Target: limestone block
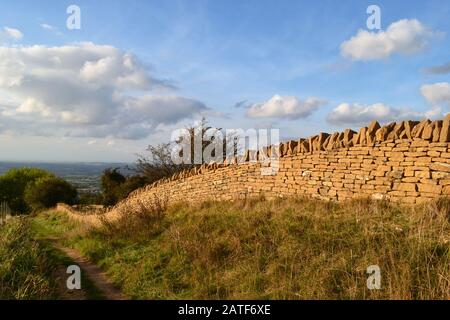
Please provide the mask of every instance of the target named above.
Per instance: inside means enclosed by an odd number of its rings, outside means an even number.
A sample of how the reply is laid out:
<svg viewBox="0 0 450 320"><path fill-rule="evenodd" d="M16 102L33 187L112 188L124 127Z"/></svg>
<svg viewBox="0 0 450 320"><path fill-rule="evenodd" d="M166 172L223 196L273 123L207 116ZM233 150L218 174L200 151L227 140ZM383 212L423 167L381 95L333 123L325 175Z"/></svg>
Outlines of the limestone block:
<svg viewBox="0 0 450 320"><path fill-rule="evenodd" d="M366 127L362 127L364 128L360 128L359 132L353 138L353 144L354 146L359 145L364 145L366 142L366 133L368 128Z"/></svg>
<svg viewBox="0 0 450 320"><path fill-rule="evenodd" d="M412 137L415 138L420 138L425 127L427 125L430 123L430 120L427 119L422 121L414 127L411 133Z"/></svg>
<svg viewBox="0 0 450 320"><path fill-rule="evenodd" d="M442 186L438 185L426 184L418 184L418 191L420 192L429 193L440 194L442 190Z"/></svg>
<svg viewBox="0 0 450 320"><path fill-rule="evenodd" d="M326 148L329 143L331 136L329 135L325 140L322 145L321 148L321 150L327 150Z"/></svg>
<svg viewBox="0 0 450 320"><path fill-rule="evenodd" d="M413 137L412 133L415 126L419 124L419 121L404 121L404 126L407 139L412 139Z"/></svg>
<svg viewBox="0 0 450 320"><path fill-rule="evenodd" d="M432 142L439 142L440 138L440 133L442 129L442 127L443 121L442 121L439 120L434 122L434 127L432 135Z"/></svg>
<svg viewBox="0 0 450 320"><path fill-rule="evenodd" d="M309 150L311 154L314 150L314 141L318 139L318 135L313 136L309 137L308 141L309 145Z"/></svg>
<svg viewBox="0 0 450 320"><path fill-rule="evenodd" d="M334 133L330 136L327 144L324 144L325 149L328 150L332 150L332 149L336 148L336 142L338 138L340 133L336 132L337 133Z"/></svg>
<svg viewBox="0 0 450 320"><path fill-rule="evenodd" d="M292 140L288 142L288 155L293 155L297 153L297 149L298 143L299 142L295 141Z"/></svg>
<svg viewBox="0 0 450 320"><path fill-rule="evenodd" d="M447 114L443 121L442 128L440 133L440 137L439 141L442 142L450 142L450 114Z"/></svg>
<svg viewBox="0 0 450 320"><path fill-rule="evenodd" d="M381 128L379 123L377 121L373 121L369 126L366 133L366 139L367 143L371 144L375 142L376 140L376 132Z"/></svg>
<svg viewBox="0 0 450 320"><path fill-rule="evenodd" d="M394 128L396 124L397 123L393 122L389 124L377 130L377 131L375 134L376 142L381 142L387 140L387 138L389 134Z"/></svg>
<svg viewBox="0 0 450 320"><path fill-rule="evenodd" d="M433 162L435 163L431 163L430 168L432 170L437 171L450 172L450 164L445 163Z"/></svg>
<svg viewBox="0 0 450 320"><path fill-rule="evenodd" d="M298 148L300 153L309 153L310 151L310 145L309 140L302 140L299 142L299 146Z"/></svg>
<svg viewBox="0 0 450 320"><path fill-rule="evenodd" d="M352 147L353 145L353 138L356 133L356 132L350 129L346 129L344 132L343 139L343 143L344 147Z"/></svg>
<svg viewBox="0 0 450 320"><path fill-rule="evenodd" d="M399 139L401 133L404 129L404 122L400 122L396 124L392 130L388 135L387 140L392 140Z"/></svg>
<svg viewBox="0 0 450 320"><path fill-rule="evenodd" d="M434 127L434 122L429 122L431 123L427 123L424 127L421 138L424 140L428 140L428 141L432 139Z"/></svg>

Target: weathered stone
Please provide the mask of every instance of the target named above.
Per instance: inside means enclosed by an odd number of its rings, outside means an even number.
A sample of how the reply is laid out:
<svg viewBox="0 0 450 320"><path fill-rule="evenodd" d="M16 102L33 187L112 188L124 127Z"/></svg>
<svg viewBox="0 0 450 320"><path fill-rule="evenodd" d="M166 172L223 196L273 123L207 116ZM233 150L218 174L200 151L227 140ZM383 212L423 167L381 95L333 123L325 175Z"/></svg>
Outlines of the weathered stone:
<svg viewBox="0 0 450 320"><path fill-rule="evenodd" d="M362 145L366 144L366 139L367 127L362 127L357 135L354 136L353 144L356 145Z"/></svg>
<svg viewBox="0 0 450 320"><path fill-rule="evenodd" d="M340 132L338 137L335 143L335 147L338 148L343 148L344 146L344 141L343 143L344 137L344 132Z"/></svg>
<svg viewBox="0 0 450 320"><path fill-rule="evenodd" d="M255 150L249 150L249 157L248 161L254 163L258 161L258 155L259 151ZM217 163L216 166L213 168L217 168Z"/></svg>
<svg viewBox="0 0 450 320"><path fill-rule="evenodd" d="M394 184L394 189L402 191L410 191L414 192L418 189L417 188L415 183L399 183L395 185Z"/></svg>
<svg viewBox="0 0 450 320"><path fill-rule="evenodd" d="M439 141L442 142L450 142L450 114L447 114L444 119L442 126L441 132L440 133L440 137Z"/></svg>
<svg viewBox="0 0 450 320"><path fill-rule="evenodd" d="M434 127L434 123L427 123L424 127L421 138L424 140L431 140L432 138Z"/></svg>
<svg viewBox="0 0 450 320"><path fill-rule="evenodd" d="M319 151L324 150L323 146L326 139L327 139L329 135L330 134L321 132L313 141L312 145L313 147L313 151Z"/></svg>
<svg viewBox="0 0 450 320"><path fill-rule="evenodd" d="M401 133L404 129L404 122L400 122L396 124L393 129L389 134L387 138L389 140L393 140L398 139Z"/></svg>
<svg viewBox="0 0 450 320"><path fill-rule="evenodd" d="M433 170L437 171L450 172L450 164L444 163L435 162L430 165L430 169Z"/></svg>
<svg viewBox="0 0 450 320"><path fill-rule="evenodd" d="M450 195L450 185L446 185L448 186L444 186L442 190L442 194L444 195L448 195L446 196Z"/></svg>
<svg viewBox="0 0 450 320"><path fill-rule="evenodd" d="M375 193L371 195L371 198L374 200L384 200L388 199L388 196L384 194L380 193Z"/></svg>
<svg viewBox="0 0 450 320"><path fill-rule="evenodd" d="M324 133L305 139L290 141L253 151L246 151L243 157L231 157L220 163L211 163L184 170L150 185L133 193L136 200L138 194L149 200L152 194L166 195L173 201L231 200L236 198L255 197L264 194L268 199L291 196L311 196L329 200L342 200L357 197L369 197L407 203L420 203L444 195L450 195L450 122L450 116L443 121L433 121L425 120L419 123L411 121L390 124L380 128L378 123L374 122L357 133L349 129L331 135ZM269 159L275 155L280 159Z"/></svg>
<svg viewBox="0 0 450 320"><path fill-rule="evenodd" d="M314 142L314 141L318 139L318 135L314 135L316 136L311 136L308 141L310 149L311 154L315 149Z"/></svg>
<svg viewBox="0 0 450 320"><path fill-rule="evenodd" d="M353 137L356 133L356 132L350 129L346 129L344 132L343 139L343 143L344 147L349 147L353 146Z"/></svg>
<svg viewBox="0 0 450 320"><path fill-rule="evenodd" d="M268 147L263 147L259 149L258 154L258 161L262 162L266 161L269 157L268 151Z"/></svg>
<svg viewBox="0 0 450 320"><path fill-rule="evenodd" d="M397 123L393 122L389 124L378 129L375 135L377 143L378 142L382 142L386 140L390 132L392 131L396 124Z"/></svg>
<svg viewBox="0 0 450 320"><path fill-rule="evenodd" d="M288 155L292 155L297 153L297 149L298 143L297 141L292 140L288 142Z"/></svg>
<svg viewBox="0 0 450 320"><path fill-rule="evenodd" d="M378 129L380 129L380 125L377 121L373 121L369 126L366 133L366 142L370 144L375 142L375 135Z"/></svg>
<svg viewBox="0 0 450 320"><path fill-rule="evenodd" d="M434 122L434 127L432 135L432 142L439 142L440 138L440 134L442 127L443 122L439 120Z"/></svg>
<svg viewBox="0 0 450 320"><path fill-rule="evenodd" d="M440 193L442 190L442 186L429 184L418 184L418 191L420 192L429 193L440 194Z"/></svg>
<svg viewBox="0 0 450 320"><path fill-rule="evenodd" d="M419 122L417 121L404 121L404 126L406 135L408 139L412 139L413 137L412 133L415 126L419 124Z"/></svg>
<svg viewBox="0 0 450 320"><path fill-rule="evenodd" d="M302 153L309 153L310 151L310 141L308 140L300 140L299 145L299 152Z"/></svg>
<svg viewBox="0 0 450 320"><path fill-rule="evenodd" d="M411 133L412 137L415 138L420 138L425 127L427 125L430 123L430 120L427 119L422 121L414 127Z"/></svg>
<svg viewBox="0 0 450 320"><path fill-rule="evenodd" d="M338 138L340 133L336 132L337 133L334 133L329 137L328 144L324 144L325 149L327 150L331 150L335 148L336 146L336 142Z"/></svg>
<svg viewBox="0 0 450 320"><path fill-rule="evenodd" d="M329 143L331 136L328 136L322 144L321 149L322 150L327 150L327 147Z"/></svg>

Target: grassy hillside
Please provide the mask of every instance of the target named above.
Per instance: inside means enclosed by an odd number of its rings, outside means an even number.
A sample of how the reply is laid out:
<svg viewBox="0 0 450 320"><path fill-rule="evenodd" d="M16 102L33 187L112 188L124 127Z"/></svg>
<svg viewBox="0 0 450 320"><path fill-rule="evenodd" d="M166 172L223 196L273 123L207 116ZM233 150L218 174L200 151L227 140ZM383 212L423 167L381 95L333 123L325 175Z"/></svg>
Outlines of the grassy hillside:
<svg viewBox="0 0 450 320"><path fill-rule="evenodd" d="M32 217L15 217L5 225L0 227L0 300L33 300L66 299L79 299L83 297L90 299L103 299L103 297L88 278L82 275L83 287L82 292L71 292L66 287L66 267L75 263L63 253L56 249L47 241L39 237L44 234L48 237L55 226L49 223L49 229L44 230L35 228Z"/></svg>
<svg viewBox="0 0 450 320"><path fill-rule="evenodd" d="M54 296L53 284L50 275L52 265L48 259L49 253L43 246L33 239L30 226L28 219L21 219L17 218L12 220L7 225L0 227L0 299L48 299Z"/></svg>
<svg viewBox="0 0 450 320"><path fill-rule="evenodd" d="M73 224L63 215L53 212L42 214L34 220L35 228L42 233L64 238L65 244L75 248L102 266L113 280L132 298L145 299L380 299L450 299L450 201L442 199L430 204L405 209L389 203L360 200L338 204L307 199L267 201L260 199L240 202L208 202L199 206L179 205L168 208L157 207L125 213L119 222L111 223L104 222L101 229L91 230ZM381 290L371 290L366 288L366 268L371 265L379 265L381 269Z"/></svg>

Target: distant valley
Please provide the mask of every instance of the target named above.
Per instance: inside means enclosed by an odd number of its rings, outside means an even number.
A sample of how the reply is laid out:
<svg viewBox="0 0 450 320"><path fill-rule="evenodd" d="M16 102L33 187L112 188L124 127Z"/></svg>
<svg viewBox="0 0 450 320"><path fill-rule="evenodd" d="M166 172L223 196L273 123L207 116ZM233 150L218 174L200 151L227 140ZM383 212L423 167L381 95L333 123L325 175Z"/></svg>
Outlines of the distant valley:
<svg viewBox="0 0 450 320"><path fill-rule="evenodd" d="M103 171L108 168L120 168L121 173L128 174L131 172L131 165L126 163L86 163L82 162L74 163L52 163L30 162L0 162L0 175L13 168L29 167L45 169L66 180L72 184L82 193L89 192L93 192L95 193L100 192L100 178Z"/></svg>

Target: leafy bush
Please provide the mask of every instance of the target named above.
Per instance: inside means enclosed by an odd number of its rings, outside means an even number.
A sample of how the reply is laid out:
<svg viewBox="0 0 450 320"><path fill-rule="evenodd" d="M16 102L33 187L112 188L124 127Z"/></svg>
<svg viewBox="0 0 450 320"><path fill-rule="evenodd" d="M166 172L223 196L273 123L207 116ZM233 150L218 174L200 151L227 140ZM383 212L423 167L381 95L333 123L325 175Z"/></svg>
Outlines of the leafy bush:
<svg viewBox="0 0 450 320"><path fill-rule="evenodd" d="M118 193L119 186L126 181L126 178L120 173L118 168L112 169L111 168L105 170L102 175L101 180L101 185L103 196L103 201L105 205L113 205L118 202L119 198Z"/></svg>
<svg viewBox="0 0 450 320"><path fill-rule="evenodd" d="M104 171L101 180L101 184L103 196L103 204L108 206L109 205L114 205L119 201L125 198L133 191L145 185L146 181L143 177L139 176L134 176L126 177L120 173L118 168L113 169L108 169Z"/></svg>
<svg viewBox="0 0 450 320"><path fill-rule="evenodd" d="M30 208L26 202L25 203L24 194L25 190L29 184L34 182L41 178L52 177L55 176L45 170L34 168L22 168L18 169L11 169L2 176L0 176L0 201L7 201L13 213L25 213L29 212Z"/></svg>
<svg viewBox="0 0 450 320"><path fill-rule="evenodd" d="M140 176L131 176L126 178L126 180L123 184L122 183L118 189L118 196L119 200L125 199L131 192L146 185L146 179Z"/></svg>
<svg viewBox="0 0 450 320"><path fill-rule="evenodd" d="M74 204L77 198L77 190L69 183L63 179L56 177L44 177L32 183L28 184L25 190L24 197L25 201L32 210L39 210L53 207L60 202L68 204Z"/></svg>

